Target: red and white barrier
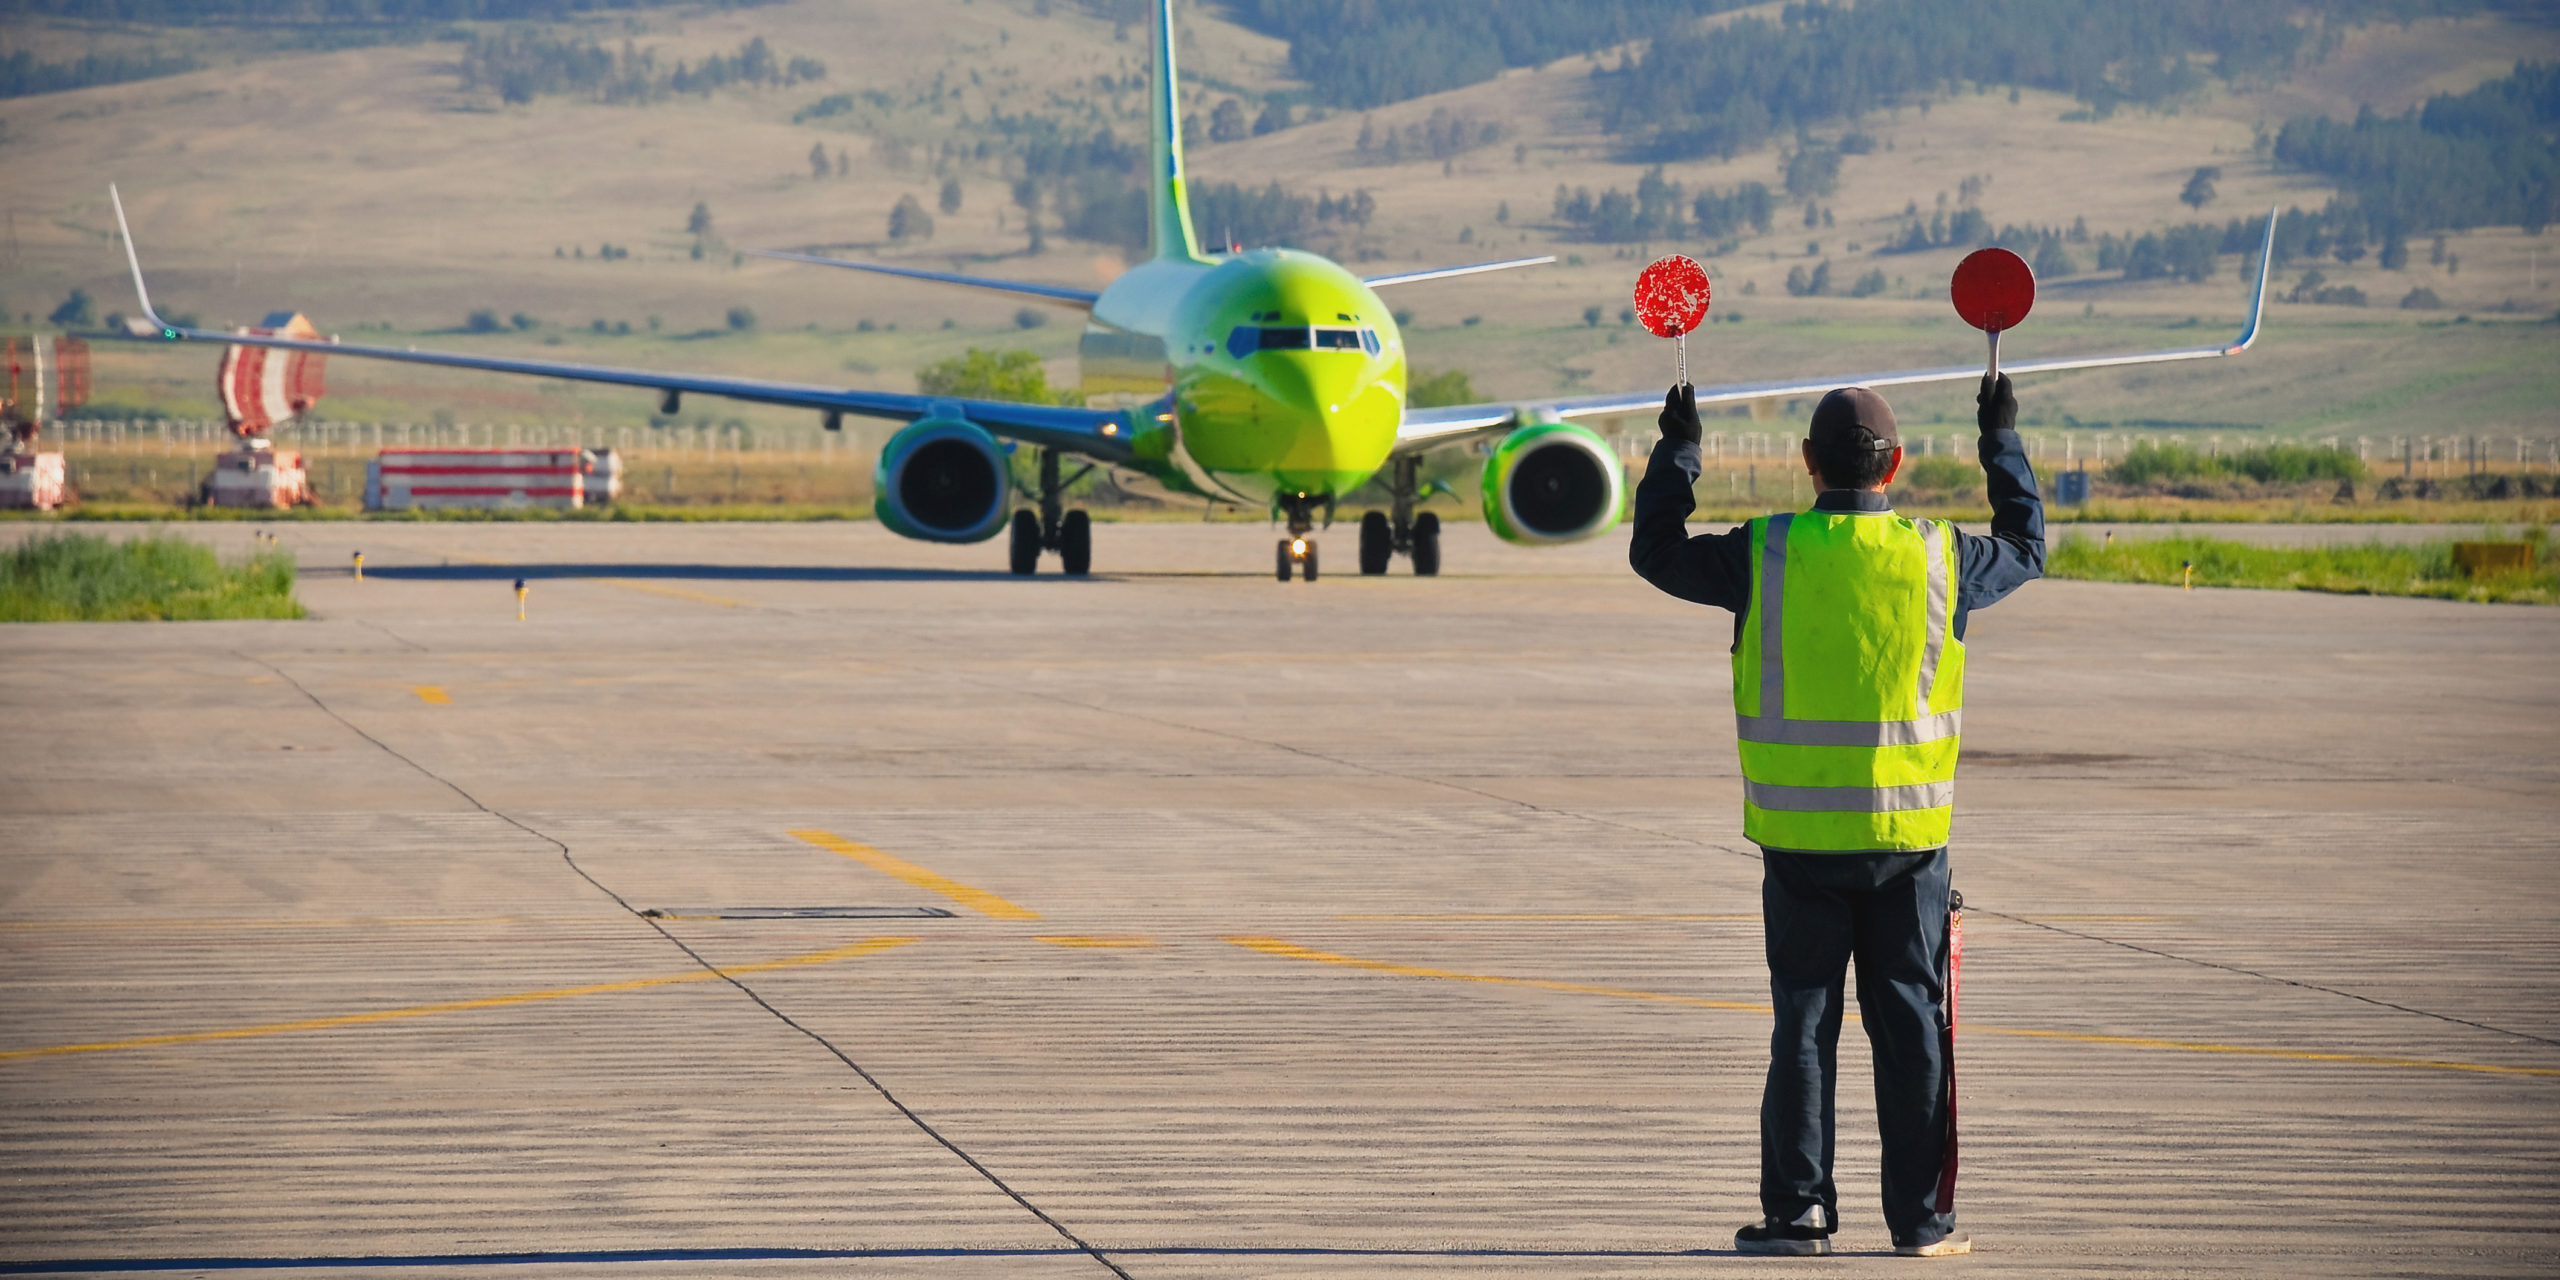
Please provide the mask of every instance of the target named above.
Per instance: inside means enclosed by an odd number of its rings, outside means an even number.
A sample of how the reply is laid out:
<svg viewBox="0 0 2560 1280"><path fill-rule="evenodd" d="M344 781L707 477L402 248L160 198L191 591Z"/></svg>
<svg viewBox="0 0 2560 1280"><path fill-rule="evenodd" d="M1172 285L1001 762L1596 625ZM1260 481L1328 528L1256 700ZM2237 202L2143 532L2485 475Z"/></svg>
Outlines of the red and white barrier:
<svg viewBox="0 0 2560 1280"><path fill-rule="evenodd" d="M532 449L384 449L369 466L365 505L370 510L539 507L574 509L584 506L590 455L577 448Z"/></svg>

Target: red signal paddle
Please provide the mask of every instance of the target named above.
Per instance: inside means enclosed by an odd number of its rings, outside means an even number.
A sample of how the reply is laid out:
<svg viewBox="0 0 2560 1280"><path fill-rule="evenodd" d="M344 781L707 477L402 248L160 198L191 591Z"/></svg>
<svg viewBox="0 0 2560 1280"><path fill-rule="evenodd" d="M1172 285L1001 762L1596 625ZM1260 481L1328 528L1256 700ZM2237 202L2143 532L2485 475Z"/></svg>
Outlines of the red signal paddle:
<svg viewBox="0 0 2560 1280"><path fill-rule="evenodd" d="M1987 333L1989 354L1987 376L1996 379L1999 371L1999 338L2002 331L2016 326L2026 318L2035 300L2035 281L2031 269L2016 253L2000 248L1985 248L1968 255L1957 267L1949 289L1955 309L1968 324Z"/></svg>
<svg viewBox="0 0 2560 1280"><path fill-rule="evenodd" d="M1653 335L1674 339L1678 349L1678 382L1686 386L1685 335L1699 327L1710 305L1710 281L1704 269L1688 256L1675 254L1650 263L1641 273L1634 291L1634 304L1639 319Z"/></svg>

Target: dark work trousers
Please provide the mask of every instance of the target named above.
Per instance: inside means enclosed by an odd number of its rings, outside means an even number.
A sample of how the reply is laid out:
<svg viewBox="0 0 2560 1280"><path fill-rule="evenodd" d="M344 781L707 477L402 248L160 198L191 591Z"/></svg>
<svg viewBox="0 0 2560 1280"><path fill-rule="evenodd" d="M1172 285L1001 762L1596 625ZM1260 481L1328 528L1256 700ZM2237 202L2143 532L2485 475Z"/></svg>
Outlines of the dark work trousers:
<svg viewBox="0 0 2560 1280"><path fill-rule="evenodd" d="M1939 1185L1949 1137L1944 997L1947 968L1950 872L1946 849L1914 853L1819 854L1764 851L1764 937L1776 1020L1761 1116L1763 1211L1781 1221L1793 1221L1816 1203L1838 1222L1834 1177L1836 1064L1847 968L1854 958L1861 1015L1873 1052L1876 1109L1881 1133L1883 1214L1896 1244L1930 1244L1951 1233L1954 1214L1937 1209Z"/></svg>

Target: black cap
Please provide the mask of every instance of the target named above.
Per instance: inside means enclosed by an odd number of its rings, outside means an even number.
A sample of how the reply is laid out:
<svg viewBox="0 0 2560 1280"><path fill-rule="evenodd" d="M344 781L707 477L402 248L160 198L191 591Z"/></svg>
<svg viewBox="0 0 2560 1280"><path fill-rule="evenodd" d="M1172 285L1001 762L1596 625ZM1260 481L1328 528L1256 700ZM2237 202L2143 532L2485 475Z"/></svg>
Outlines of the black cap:
<svg viewBox="0 0 2560 1280"><path fill-rule="evenodd" d="M1841 449L1881 453L1899 447L1898 429L1892 410L1883 397L1865 387L1848 387L1829 391L1818 404L1812 416L1808 437L1818 450Z"/></svg>

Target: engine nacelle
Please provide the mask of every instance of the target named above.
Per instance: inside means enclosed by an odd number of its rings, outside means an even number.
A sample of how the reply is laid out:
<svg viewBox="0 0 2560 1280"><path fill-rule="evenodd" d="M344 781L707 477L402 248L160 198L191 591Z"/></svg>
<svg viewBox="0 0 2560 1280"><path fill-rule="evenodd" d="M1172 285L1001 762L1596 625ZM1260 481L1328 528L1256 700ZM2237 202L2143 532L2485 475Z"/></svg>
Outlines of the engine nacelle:
<svg viewBox="0 0 2560 1280"><path fill-rule="evenodd" d="M1523 544L1555 544L1592 538L1612 529L1619 520L1625 493L1623 467L1605 440L1587 429L1561 421L1523 425L1504 438L1491 453L1482 472L1482 505L1487 525L1505 541Z"/></svg>
<svg viewBox="0 0 2560 1280"><path fill-rule="evenodd" d="M928 418L914 422L893 435L883 447L874 469L875 511L883 526L907 538L939 542L970 543L986 540L1005 527L1010 512L1010 474L1007 456L999 443L979 425L960 418Z"/></svg>

